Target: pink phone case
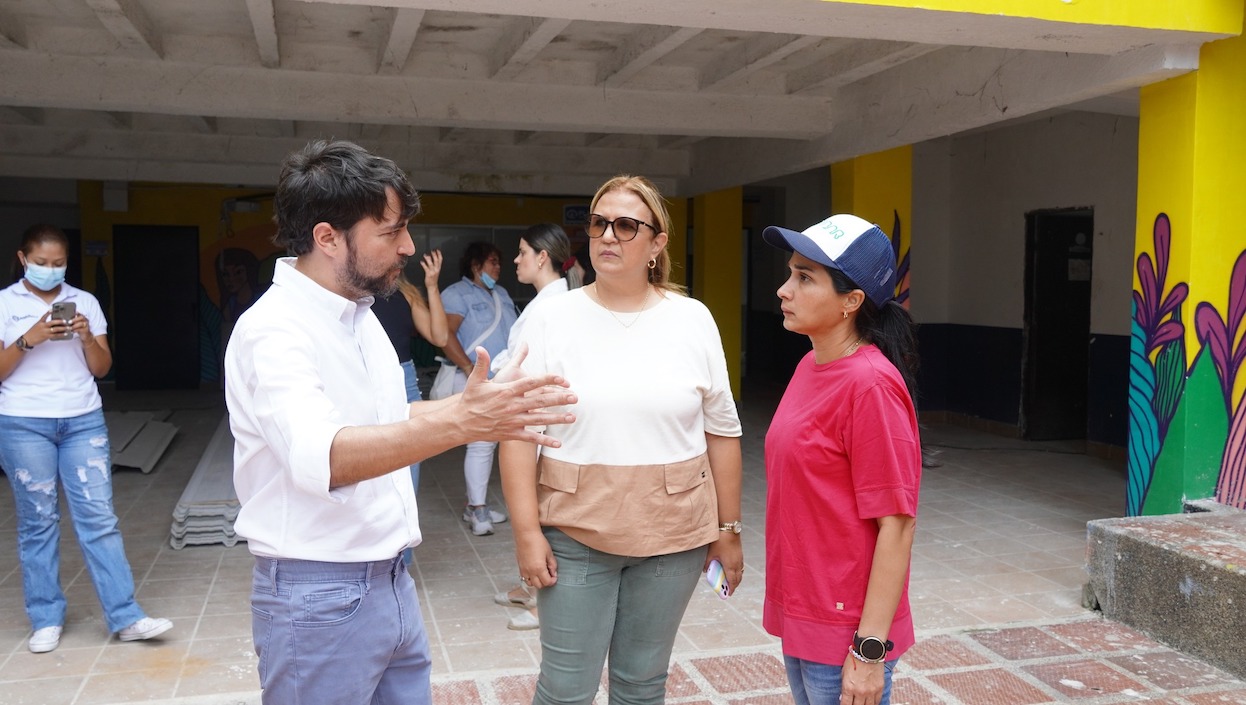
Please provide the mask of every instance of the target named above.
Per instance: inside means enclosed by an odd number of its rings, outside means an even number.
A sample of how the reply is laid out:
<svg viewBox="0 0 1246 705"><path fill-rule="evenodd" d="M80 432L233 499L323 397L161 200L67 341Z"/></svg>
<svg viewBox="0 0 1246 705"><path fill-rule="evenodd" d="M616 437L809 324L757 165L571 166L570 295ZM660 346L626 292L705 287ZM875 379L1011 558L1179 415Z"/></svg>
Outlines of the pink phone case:
<svg viewBox="0 0 1246 705"><path fill-rule="evenodd" d="M712 560L709 565L705 573L705 579L720 599L728 599L730 590L723 568L718 560Z"/></svg>

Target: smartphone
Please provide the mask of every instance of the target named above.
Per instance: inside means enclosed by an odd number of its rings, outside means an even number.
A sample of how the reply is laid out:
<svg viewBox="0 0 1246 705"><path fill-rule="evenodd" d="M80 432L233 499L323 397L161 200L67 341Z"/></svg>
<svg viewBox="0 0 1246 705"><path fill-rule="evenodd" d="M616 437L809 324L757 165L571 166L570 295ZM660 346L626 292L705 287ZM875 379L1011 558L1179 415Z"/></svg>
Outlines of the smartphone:
<svg viewBox="0 0 1246 705"><path fill-rule="evenodd" d="M76 306L75 302L63 301L53 303L51 310L51 318L70 321L76 316ZM49 339L56 340L68 340L74 338L74 334L71 329L64 334L57 336L53 336Z"/></svg>
<svg viewBox="0 0 1246 705"><path fill-rule="evenodd" d="M719 561L716 559L711 561L705 573L705 580L711 587L720 599L728 599L730 592L730 588L725 576L725 573Z"/></svg>

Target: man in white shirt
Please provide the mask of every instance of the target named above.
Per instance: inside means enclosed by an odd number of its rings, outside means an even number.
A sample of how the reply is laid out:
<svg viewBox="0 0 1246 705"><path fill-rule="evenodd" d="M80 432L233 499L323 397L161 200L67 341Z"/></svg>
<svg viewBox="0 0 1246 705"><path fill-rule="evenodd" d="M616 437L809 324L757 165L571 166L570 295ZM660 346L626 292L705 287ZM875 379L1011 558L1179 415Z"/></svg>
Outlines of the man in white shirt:
<svg viewBox="0 0 1246 705"><path fill-rule="evenodd" d="M278 229L274 241L295 256L278 261L272 287L238 320L226 352L226 397L235 444L234 479L241 507L235 526L256 556L252 598L254 635L264 702L286 705L373 703L431 703L429 651L414 586L400 554L421 541L409 464L471 441L518 439L554 444L526 427L573 422L573 415L541 410L575 402L563 379L553 376L522 378L516 364L488 382L488 354L481 352L464 393L439 401L406 403L401 369L387 337L370 308L374 295L392 292L414 246L406 225L419 210L419 197L396 165L348 142L314 142L286 158L274 204Z"/></svg>

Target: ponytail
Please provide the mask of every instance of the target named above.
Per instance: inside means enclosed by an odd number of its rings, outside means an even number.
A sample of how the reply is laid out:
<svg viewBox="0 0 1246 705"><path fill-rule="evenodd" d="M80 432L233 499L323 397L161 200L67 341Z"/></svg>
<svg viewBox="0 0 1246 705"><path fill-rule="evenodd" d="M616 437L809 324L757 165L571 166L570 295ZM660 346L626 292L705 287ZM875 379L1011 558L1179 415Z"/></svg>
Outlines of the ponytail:
<svg viewBox="0 0 1246 705"><path fill-rule="evenodd" d="M908 310L893 299L879 307L866 296L857 311L856 326L862 338L877 347L899 372L914 404L917 398L917 376L919 361L917 350L916 325ZM844 294L861 288L840 271L827 267L837 292Z"/></svg>

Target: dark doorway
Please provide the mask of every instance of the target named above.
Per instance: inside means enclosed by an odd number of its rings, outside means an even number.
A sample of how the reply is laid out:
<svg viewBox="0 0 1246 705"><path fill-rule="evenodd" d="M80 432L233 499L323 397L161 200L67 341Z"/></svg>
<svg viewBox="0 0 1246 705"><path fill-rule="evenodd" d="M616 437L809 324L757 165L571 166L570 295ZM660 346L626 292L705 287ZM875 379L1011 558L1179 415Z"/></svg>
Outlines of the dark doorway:
<svg viewBox="0 0 1246 705"><path fill-rule="evenodd" d="M109 336L114 352L114 373L118 390L195 389L199 386L198 295L199 281L199 233L196 227L166 226L114 226L114 314Z"/></svg>
<svg viewBox="0 0 1246 705"><path fill-rule="evenodd" d="M1089 209L1035 211L1027 215L1026 280L1022 406L1021 423L1024 437L1033 440L1084 439L1087 434L1087 420L1093 232L1093 211Z"/></svg>

